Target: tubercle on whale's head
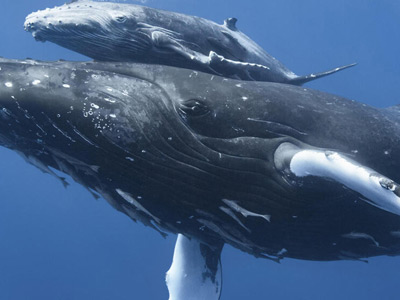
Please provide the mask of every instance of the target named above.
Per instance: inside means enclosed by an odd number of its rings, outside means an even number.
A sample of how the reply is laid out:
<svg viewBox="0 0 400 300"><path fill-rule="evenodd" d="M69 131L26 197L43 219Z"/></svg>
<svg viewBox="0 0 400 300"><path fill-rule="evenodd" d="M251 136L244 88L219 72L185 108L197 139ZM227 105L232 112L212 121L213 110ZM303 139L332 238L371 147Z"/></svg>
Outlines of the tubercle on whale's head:
<svg viewBox="0 0 400 300"><path fill-rule="evenodd" d="M134 5L127 5L116 3L85 1L79 1L60 6L34 12L27 16L24 25L25 30L32 33L33 37L40 42L49 41L96 59L103 60L115 60L112 56L129 47L129 51L133 53L140 54L151 46L151 33L148 29L145 22L146 15L142 6ZM99 47L97 52L95 47Z"/></svg>
<svg viewBox="0 0 400 300"><path fill-rule="evenodd" d="M93 23L104 28L110 25L114 20L117 23L124 23L129 18L141 21L143 17L143 7L135 5L130 5L126 7L120 7L124 4L103 2L105 3L89 1L77 1L79 2L68 3L61 6L39 10L28 15L26 18L24 25L27 31L33 31L42 29L48 25L60 28L60 31L63 27L72 26L92 25L90 24Z"/></svg>

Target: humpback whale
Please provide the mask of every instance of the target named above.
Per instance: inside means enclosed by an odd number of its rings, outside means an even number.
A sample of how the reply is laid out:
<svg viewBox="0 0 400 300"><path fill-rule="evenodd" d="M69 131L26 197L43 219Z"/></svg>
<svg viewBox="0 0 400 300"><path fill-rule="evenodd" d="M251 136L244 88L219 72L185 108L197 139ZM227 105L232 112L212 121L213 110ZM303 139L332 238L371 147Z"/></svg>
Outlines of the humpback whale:
<svg viewBox="0 0 400 300"><path fill-rule="evenodd" d="M353 64L337 68L324 72L311 74L303 76L298 76L273 57L267 53L256 43L236 27L237 19L229 18L221 25L202 18L130 4L88 1L84 0L66 4L62 6L35 12L26 17L25 30L31 32L37 41L49 41L87 56L100 61L126 61L168 65L191 69L236 79L277 82L298 85L323 77L355 65Z"/></svg>
<svg viewBox="0 0 400 300"><path fill-rule="evenodd" d="M69 175L76 181L107 200L115 209L163 233L179 233L172 266L167 275L171 299L187 299L195 292L217 300L221 291L221 269L219 257L223 244L228 244L252 255L278 261L286 257L322 261L363 258L380 255L398 255L400 251L399 229L400 201L399 177L400 117L398 108L379 109L322 92L278 83L237 81L195 71L157 65L89 62L85 63L22 61L0 59L0 144L19 153L30 163L55 176L54 169Z"/></svg>

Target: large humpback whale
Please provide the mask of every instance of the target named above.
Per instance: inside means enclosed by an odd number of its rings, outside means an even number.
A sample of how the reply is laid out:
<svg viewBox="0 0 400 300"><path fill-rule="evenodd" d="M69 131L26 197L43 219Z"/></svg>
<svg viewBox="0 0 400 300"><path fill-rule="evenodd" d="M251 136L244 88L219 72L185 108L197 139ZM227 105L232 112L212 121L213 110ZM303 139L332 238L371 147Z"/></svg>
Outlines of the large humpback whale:
<svg viewBox="0 0 400 300"><path fill-rule="evenodd" d="M87 63L16 61L2 59L0 63L0 144L16 151L32 164L53 175L52 168L66 173L79 183L103 197L116 209L162 232L181 233L167 279L172 299L187 299L194 286L201 287L194 291L218 300L221 287L219 257L222 246L225 242L255 256L276 260L286 257L313 260L357 259L379 255L397 255L400 251L399 228L400 202L399 181L400 116L398 108L378 109L336 96L308 89L273 83L242 82L193 71L164 66L120 63Z"/></svg>
<svg viewBox="0 0 400 300"><path fill-rule="evenodd" d="M217 75L244 80L269 81L300 85L312 80L329 75L354 65L343 66L329 71L301 76L296 75L277 60L266 52L257 44L237 28L235 18L226 19L223 26L202 18L130 4L86 1L78 1L61 6L32 13L26 18L25 29L31 32L37 40L52 42L100 61L128 61L176 66L206 72Z"/></svg>

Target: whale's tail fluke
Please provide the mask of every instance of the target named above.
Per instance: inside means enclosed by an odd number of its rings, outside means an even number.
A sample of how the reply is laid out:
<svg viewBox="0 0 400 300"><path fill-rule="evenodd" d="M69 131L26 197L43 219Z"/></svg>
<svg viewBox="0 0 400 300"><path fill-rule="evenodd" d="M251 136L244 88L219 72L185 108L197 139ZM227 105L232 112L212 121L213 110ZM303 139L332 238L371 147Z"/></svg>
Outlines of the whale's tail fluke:
<svg viewBox="0 0 400 300"><path fill-rule="evenodd" d="M289 80L288 84L301 85L302 85L306 83L335 73L352 67L356 65L358 63L353 63L351 64L339 67L326 71L318 73L312 73L308 75L300 76L294 78Z"/></svg>

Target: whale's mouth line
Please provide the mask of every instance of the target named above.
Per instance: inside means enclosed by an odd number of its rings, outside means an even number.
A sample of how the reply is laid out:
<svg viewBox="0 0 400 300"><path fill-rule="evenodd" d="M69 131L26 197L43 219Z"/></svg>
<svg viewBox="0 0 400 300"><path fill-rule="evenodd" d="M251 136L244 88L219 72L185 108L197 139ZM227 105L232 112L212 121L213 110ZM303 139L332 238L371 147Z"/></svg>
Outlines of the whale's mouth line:
<svg viewBox="0 0 400 300"><path fill-rule="evenodd" d="M59 26L50 24L41 26L36 24L27 22L24 26L24 30L31 33L34 37L37 36L50 36L54 39L59 39L67 37L73 39L75 35L77 40L78 39L83 36L90 34L94 35L93 31L91 34L90 30L91 26L86 24L78 25ZM82 29L83 26L86 29Z"/></svg>
<svg viewBox="0 0 400 300"><path fill-rule="evenodd" d="M102 28L96 28L96 26L88 24L80 24L59 26L50 24L41 26L31 22L26 21L24 27L25 31L30 32L36 41L45 42L49 41L64 47L69 48L74 45L81 47L87 44L99 47L113 51L112 47L115 45L124 50L128 50L138 54L142 53L150 49L153 45L151 35L146 27L140 28L129 35L126 35L126 32L116 27ZM110 32L112 32L112 38L107 38Z"/></svg>

